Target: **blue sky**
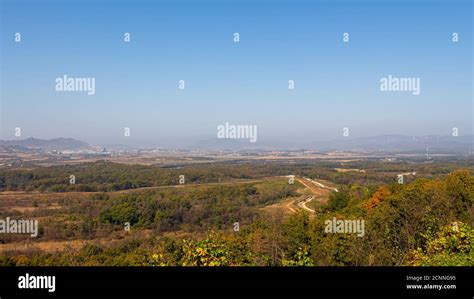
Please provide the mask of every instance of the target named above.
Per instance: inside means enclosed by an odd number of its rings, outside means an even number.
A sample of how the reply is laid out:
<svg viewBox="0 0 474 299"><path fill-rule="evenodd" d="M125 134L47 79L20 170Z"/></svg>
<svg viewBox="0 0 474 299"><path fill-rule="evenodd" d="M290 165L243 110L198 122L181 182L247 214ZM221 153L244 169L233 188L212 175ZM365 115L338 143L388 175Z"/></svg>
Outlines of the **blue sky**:
<svg viewBox="0 0 474 299"><path fill-rule="evenodd" d="M216 126L224 123L257 125L260 144L284 143L302 145L309 141L342 138L342 127L348 127L352 137L386 134L430 135L448 135L454 126L460 128L460 136L472 132L472 70L473 4L470 0L412 1L281 1L78 1L21 1L1 0L2 99L1 139L14 139L14 127L22 127L22 137L50 138L71 137L101 145L126 143L141 146L183 147L216 137ZM391 93L379 91L380 79L389 75L403 77L420 77L422 94L415 96L408 92ZM71 77L95 77L97 94L89 96L85 93L55 91L55 79L65 74ZM124 32L131 32L131 43L122 42ZM131 127L131 137L123 137L123 127ZM240 32L240 43L233 43L233 32ZM452 43L452 32L459 32L459 43ZM178 80L186 80L186 89L178 90ZM22 42L14 43L15 32L22 33ZM288 90L288 80L295 80L295 90ZM349 33L349 43L342 43L343 32Z"/></svg>

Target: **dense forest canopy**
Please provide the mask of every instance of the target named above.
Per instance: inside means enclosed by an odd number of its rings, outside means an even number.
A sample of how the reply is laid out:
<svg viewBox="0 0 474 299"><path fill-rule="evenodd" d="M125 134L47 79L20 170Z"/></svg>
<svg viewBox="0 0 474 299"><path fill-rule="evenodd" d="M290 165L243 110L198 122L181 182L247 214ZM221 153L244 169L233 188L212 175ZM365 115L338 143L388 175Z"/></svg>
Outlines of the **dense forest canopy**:
<svg viewBox="0 0 474 299"><path fill-rule="evenodd" d="M356 183L361 184L390 183L396 180L397 174L408 172L415 172L422 177L434 177L448 174L462 166L474 173L474 167L469 160L462 160L457 162L417 163L405 161L386 163L375 161L332 162L328 161L300 161L284 163L280 162L255 162L194 164L172 168L142 165L130 165L101 161L70 165L43 167L38 167L31 169L0 169L0 191L37 191L68 192L72 191L87 192L101 192L125 190L145 187L179 185L179 175L185 175L186 184L218 182L241 179L253 179L272 176L283 176L291 174L326 180L343 185ZM339 172L335 169L342 168L364 169L365 173L349 172ZM70 175L75 176L75 184L70 184Z"/></svg>

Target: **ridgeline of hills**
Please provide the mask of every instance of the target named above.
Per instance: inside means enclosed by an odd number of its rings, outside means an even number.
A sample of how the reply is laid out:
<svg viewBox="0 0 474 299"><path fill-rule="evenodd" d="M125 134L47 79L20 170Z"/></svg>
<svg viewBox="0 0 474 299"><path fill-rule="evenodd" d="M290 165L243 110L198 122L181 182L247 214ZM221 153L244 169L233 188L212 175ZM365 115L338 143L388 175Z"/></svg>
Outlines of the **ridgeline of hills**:
<svg viewBox="0 0 474 299"><path fill-rule="evenodd" d="M5 152L26 152L38 150L43 151L51 151L58 150L56 151L71 150L89 150L95 148L91 146L88 143L71 138L56 138L48 140L33 138L28 138L23 140L8 140L6 141L0 140L0 151Z"/></svg>

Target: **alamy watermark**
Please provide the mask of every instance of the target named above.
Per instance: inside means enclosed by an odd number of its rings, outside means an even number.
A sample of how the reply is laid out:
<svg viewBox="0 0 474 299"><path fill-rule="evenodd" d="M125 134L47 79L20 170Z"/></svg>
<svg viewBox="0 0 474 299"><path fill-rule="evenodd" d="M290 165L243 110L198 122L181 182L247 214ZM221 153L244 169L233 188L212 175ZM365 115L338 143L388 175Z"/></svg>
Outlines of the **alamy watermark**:
<svg viewBox="0 0 474 299"><path fill-rule="evenodd" d="M8 217L5 219L0 219L0 233L17 234L30 234L31 237L38 237L38 220L27 219L15 220Z"/></svg>
<svg viewBox="0 0 474 299"><path fill-rule="evenodd" d="M418 77L395 77L391 75L386 76L388 77L382 77L380 80L380 90L386 92L384 91L395 92L412 92L413 95L418 95L421 93L420 78Z"/></svg>
<svg viewBox="0 0 474 299"><path fill-rule="evenodd" d="M63 75L63 77L57 77L55 81L56 83L55 90L63 92L67 91L70 92L87 92L88 95L95 95L95 78L91 77L68 77L67 75Z"/></svg>
<svg viewBox="0 0 474 299"><path fill-rule="evenodd" d="M27 274L18 277L18 288L21 289L47 289L49 293L50 292L55 292L56 289L55 284L55 276L40 276L30 275L29 273L25 273Z"/></svg>
<svg viewBox="0 0 474 299"><path fill-rule="evenodd" d="M359 237L363 237L365 234L365 221L360 219L350 220L345 219L345 220L338 219L334 216L333 218L325 221L325 233L348 233L346 234L355 233Z"/></svg>
<svg viewBox="0 0 474 299"><path fill-rule="evenodd" d="M217 125L217 138L222 139L249 139L250 142L257 142L257 125L232 125L227 122L223 125Z"/></svg>

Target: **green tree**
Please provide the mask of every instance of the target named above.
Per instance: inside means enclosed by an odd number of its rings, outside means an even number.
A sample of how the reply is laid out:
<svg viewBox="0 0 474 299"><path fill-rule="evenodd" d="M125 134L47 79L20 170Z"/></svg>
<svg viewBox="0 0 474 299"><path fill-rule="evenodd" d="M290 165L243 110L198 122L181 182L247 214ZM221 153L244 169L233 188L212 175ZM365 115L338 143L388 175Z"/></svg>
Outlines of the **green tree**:
<svg viewBox="0 0 474 299"><path fill-rule="evenodd" d="M454 222L442 228L435 237L429 240L425 249L420 247L411 252L411 258L408 263L409 265L422 266L474 266L474 230L468 225L461 222Z"/></svg>

